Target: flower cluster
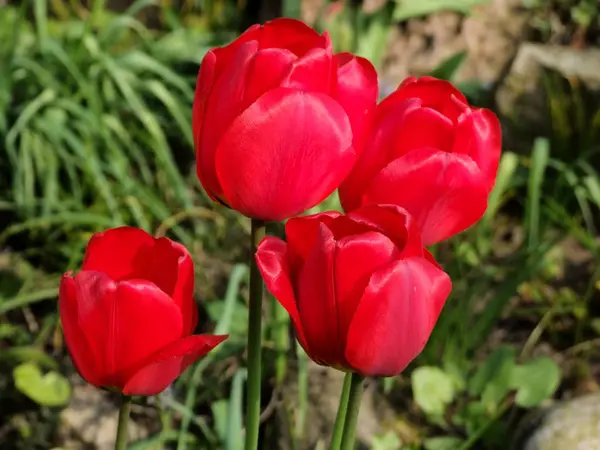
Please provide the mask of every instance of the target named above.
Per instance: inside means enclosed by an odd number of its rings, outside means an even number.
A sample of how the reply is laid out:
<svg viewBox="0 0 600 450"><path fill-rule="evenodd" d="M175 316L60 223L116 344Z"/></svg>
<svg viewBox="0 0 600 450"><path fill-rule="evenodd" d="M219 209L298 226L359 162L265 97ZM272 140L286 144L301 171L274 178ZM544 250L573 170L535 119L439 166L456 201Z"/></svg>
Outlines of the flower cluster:
<svg viewBox="0 0 600 450"><path fill-rule="evenodd" d="M426 248L466 230L484 215L500 159L501 135L498 119L490 110L471 107L465 97L448 82L430 77L409 78L378 105L378 75L368 60L346 53L334 54L328 33L320 34L298 20L280 19L254 26L229 45L208 51L200 67L193 106L193 128L198 176L210 198L257 221L285 221L285 241L268 235L258 246L254 260L269 290L288 312L302 347L315 362L364 376L391 376L402 372L423 349L451 290L451 281ZM64 274L60 286L60 311L66 342L79 373L92 384L131 395L152 395L161 392L191 363L218 345L226 336L194 335L197 314L194 298L194 265L186 248L166 238L155 238L141 230L126 227L95 234L88 244L81 272ZM338 189L344 213L333 211L301 216Z"/></svg>

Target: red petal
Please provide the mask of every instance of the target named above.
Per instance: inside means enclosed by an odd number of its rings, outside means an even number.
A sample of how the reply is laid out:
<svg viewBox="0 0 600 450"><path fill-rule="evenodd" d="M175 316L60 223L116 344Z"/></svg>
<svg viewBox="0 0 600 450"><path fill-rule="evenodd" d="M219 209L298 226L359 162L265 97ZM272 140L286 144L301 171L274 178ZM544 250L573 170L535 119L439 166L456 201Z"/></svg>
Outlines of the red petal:
<svg viewBox="0 0 600 450"><path fill-rule="evenodd" d="M386 236L393 241L396 246L401 250L402 257L419 256L423 256L423 246L418 225L414 219L403 209L396 205L367 205L348 214L347 217L357 223L368 225L371 229L380 233Z"/></svg>
<svg viewBox="0 0 600 450"><path fill-rule="evenodd" d="M288 18L279 18L265 23L261 30L260 39L260 48L284 48L289 50L299 57L303 56L314 48L323 48L331 50L331 45L327 34L320 35L313 29L301 21Z"/></svg>
<svg viewBox="0 0 600 450"><path fill-rule="evenodd" d="M430 108L419 108L410 111L404 114L404 120L399 124L399 128L396 131L395 144L390 154L390 160L404 155L412 150L428 147L450 152L454 139L454 125L450 120L435 110Z"/></svg>
<svg viewBox="0 0 600 450"><path fill-rule="evenodd" d="M334 56L338 65L337 78L337 88L335 97L347 113L353 130L353 141L355 149L361 154L378 97L378 78L374 67L367 59L356 57L349 53L340 53Z"/></svg>
<svg viewBox="0 0 600 450"><path fill-rule="evenodd" d="M250 41L257 41L260 36L262 28L259 24L255 24L250 27L236 39L229 44L223 47L215 48L211 50L216 56L215 78L217 78L221 75L222 71L229 67L233 60L234 56L241 46Z"/></svg>
<svg viewBox="0 0 600 450"><path fill-rule="evenodd" d="M470 110L459 118L453 150L454 153L465 154L473 159L486 178L490 191L493 187L495 182L501 151L501 129L499 121L497 117L492 111L485 109L480 109L476 110Z"/></svg>
<svg viewBox="0 0 600 450"><path fill-rule="evenodd" d="M451 290L451 282L449 276L422 258L412 258L396 262L374 274L359 304L350 326L345 354L349 364L364 376L391 376L399 374L423 349L437 320L445 301Z"/></svg>
<svg viewBox="0 0 600 450"><path fill-rule="evenodd" d="M318 363L335 367L343 365L344 360L340 337L337 308L333 282L333 261L336 243L332 234L324 224L320 224L318 240L313 247L311 253L299 273L296 283L297 304L300 318L307 343L310 357Z"/></svg>
<svg viewBox="0 0 600 450"><path fill-rule="evenodd" d="M418 98L422 101L422 106L433 108L454 122L463 111L468 103L464 95L449 82L431 77L420 77L422 78L408 77L390 97L394 96L396 101L401 99Z"/></svg>
<svg viewBox="0 0 600 450"><path fill-rule="evenodd" d="M280 86L292 67L292 63L298 58L290 51L285 49L273 48L259 50L250 66L244 91L244 101L241 110L245 109L252 103L267 91L276 87Z"/></svg>
<svg viewBox="0 0 600 450"><path fill-rule="evenodd" d="M389 163L396 140L397 134L406 114L420 107L421 103L418 99L404 100L395 103L392 97L388 97L376 108L376 120L372 129L371 135L363 151L349 176L344 181L340 187L339 192L340 201L345 211L347 212L357 208L361 205L362 196L377 173Z"/></svg>
<svg viewBox="0 0 600 450"><path fill-rule="evenodd" d="M278 221L297 215L319 203L335 190L355 162L355 153L351 144L352 135L347 116L341 107L329 97L316 93L307 93L284 88L277 88L266 93L236 119L223 137L216 154L216 164L218 176L226 197L233 208L250 217L266 220Z"/></svg>
<svg viewBox="0 0 600 450"><path fill-rule="evenodd" d="M200 138L202 131L206 109L208 98L214 84L215 78L216 57L213 51L209 51L204 57L200 67L197 79L192 112L192 122L193 132L196 149L198 150L200 145Z"/></svg>
<svg viewBox="0 0 600 450"><path fill-rule="evenodd" d="M189 253L185 247L167 238L155 239L144 231L136 228L122 227L95 234L88 245L83 265L83 271L101 271L114 280L119 281L129 279L143 279L152 282L173 299L176 304L181 310L184 320L184 329L187 335L192 332L196 324L196 307L193 296L194 282L194 271L193 262Z"/></svg>
<svg viewBox="0 0 600 450"><path fill-rule="evenodd" d="M201 137L200 152L197 152L197 168L201 180L207 191L211 192L215 197L220 197L222 193L215 167L215 153L224 132L244 108L244 92L248 75L253 63L259 44L255 41L249 41L240 46L235 53L230 65L225 68L215 83L209 98L207 106L207 113Z"/></svg>
<svg viewBox="0 0 600 450"><path fill-rule="evenodd" d="M292 276L288 259L288 245L283 241L274 237L267 237L260 243L255 257L257 264L267 288L271 293L288 312L295 327L299 341L308 354L309 352L299 315L292 282Z"/></svg>
<svg viewBox="0 0 600 450"><path fill-rule="evenodd" d="M99 271L116 281L133 277L144 278L148 275L147 269L146 258L140 254L147 252L154 246L154 238L146 232L140 229L131 227L120 227L107 230L103 232L94 234L87 245L82 267L83 271Z"/></svg>
<svg viewBox="0 0 600 450"><path fill-rule="evenodd" d="M102 386L102 381L105 375L102 371L102 365L98 363L96 356L88 342L87 337L79 325L78 318L78 309L77 286L70 273L65 273L61 279L59 291L59 308L62 327L65 340L74 364L80 375L88 382L99 387Z"/></svg>
<svg viewBox="0 0 600 450"><path fill-rule="evenodd" d="M229 336L205 335L194 335L179 340L162 349L150 357L150 361L129 378L123 390L124 395L156 395L166 389L176 378L180 376L187 367L198 359L204 356Z"/></svg>
<svg viewBox="0 0 600 450"><path fill-rule="evenodd" d="M341 344L345 349L346 339L350 324L360 300L363 295L372 273L400 257L400 250L389 238L379 233L372 231L358 235L350 236L338 240L334 260L334 275L336 306L338 315Z"/></svg>
<svg viewBox="0 0 600 450"><path fill-rule="evenodd" d="M285 231L288 248L288 257L292 273L297 273L308 257L319 236L320 223L322 223L328 226L332 222L334 218L339 217L341 214L335 211L329 211L321 213L289 219L285 225Z"/></svg>
<svg viewBox="0 0 600 450"><path fill-rule="evenodd" d="M177 340L182 336L182 320L181 313L170 297L152 283L142 280L132 280L115 283L100 272L83 271L76 275L74 279L77 285L77 297L79 308L79 325L84 332L107 376L103 384L122 388L130 371L135 370L139 364L156 351Z"/></svg>
<svg viewBox="0 0 600 450"><path fill-rule="evenodd" d="M364 197L364 204L395 204L407 210L419 225L424 245L430 245L448 238L468 228L481 218L487 206L487 182L474 162L465 155L452 154L432 149L422 149L413 151L393 161L382 171L374 179Z"/></svg>
<svg viewBox="0 0 600 450"><path fill-rule="evenodd" d="M190 254L184 246L164 237L156 240L154 250L151 256L154 270L153 276L148 280L153 282L174 300L173 301L180 309L183 321L183 334L188 335L194 332L197 320L197 308L194 297L194 264ZM148 258L150 264L150 254Z"/></svg>
<svg viewBox="0 0 600 450"><path fill-rule="evenodd" d="M333 63L331 51L327 49L319 48L314 48L309 51L302 57L297 59L293 64L282 86L307 92L320 92L326 94L330 94L334 80Z"/></svg>

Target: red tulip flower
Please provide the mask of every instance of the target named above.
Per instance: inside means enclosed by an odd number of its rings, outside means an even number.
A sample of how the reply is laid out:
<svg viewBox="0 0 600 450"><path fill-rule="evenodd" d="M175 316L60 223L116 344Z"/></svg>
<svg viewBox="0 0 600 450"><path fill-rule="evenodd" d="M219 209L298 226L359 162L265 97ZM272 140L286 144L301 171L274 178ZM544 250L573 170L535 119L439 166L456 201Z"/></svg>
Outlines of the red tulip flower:
<svg viewBox="0 0 600 450"><path fill-rule="evenodd" d="M291 219L286 223L287 243L275 237L267 237L261 243L256 254L256 261L268 288L290 315L300 343L310 357L318 363L369 376L390 376L400 373L422 350L430 335L451 288L451 280L423 247L416 223L400 207L371 205L360 208L346 215L335 212L329 212Z"/></svg>
<svg viewBox="0 0 600 450"><path fill-rule="evenodd" d="M197 322L197 309L193 298L194 280L193 262L185 247L166 238L156 239L140 229L123 227L95 234L88 243L81 271L74 276L70 271L62 277L59 295L60 316L66 342L75 366L82 377L93 385L119 391L126 395L155 395L167 388L190 364L222 342L227 336L205 335L192 335Z"/></svg>
<svg viewBox="0 0 600 450"><path fill-rule="evenodd" d="M209 51L204 58L199 71L193 108L193 129L197 158L197 171L200 181L211 198L255 219L279 221L299 214L319 203L334 191L348 174L356 161L371 112L375 109L378 88L376 71L367 60L346 54L333 55L329 34L320 35L300 21L289 19L276 19L262 26L254 25L229 45Z"/></svg>
<svg viewBox="0 0 600 450"><path fill-rule="evenodd" d="M425 246L448 238L468 228L481 218L487 207L487 199L494 185L501 151L501 132L498 118L488 109L476 109L469 106L464 96L448 82L430 77L410 78L404 81L396 91L379 104L375 113L374 125L364 151L349 177L342 184L339 191L341 202L347 212L366 204L395 204L407 210L417 220Z"/></svg>

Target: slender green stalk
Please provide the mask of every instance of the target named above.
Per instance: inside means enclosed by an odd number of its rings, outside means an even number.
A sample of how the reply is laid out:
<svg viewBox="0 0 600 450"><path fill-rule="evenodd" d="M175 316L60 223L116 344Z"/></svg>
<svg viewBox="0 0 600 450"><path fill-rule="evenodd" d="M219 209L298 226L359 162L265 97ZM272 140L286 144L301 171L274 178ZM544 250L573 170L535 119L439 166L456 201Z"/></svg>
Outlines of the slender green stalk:
<svg viewBox="0 0 600 450"><path fill-rule="evenodd" d="M251 241L250 248L251 252L250 273L249 312L248 341L248 370L247 393L245 450L256 450L258 445L260 419L261 379L262 325L262 310L263 282L254 258L258 245L265 235L265 222L252 218L251 229Z"/></svg>
<svg viewBox="0 0 600 450"><path fill-rule="evenodd" d="M277 388L281 388L286 377L287 365L288 364L287 355L290 343L289 334L289 327L290 321L289 316L285 309L278 302L274 297L273 300L273 316L275 327L273 334L276 356L275 366L276 384Z"/></svg>
<svg viewBox="0 0 600 450"><path fill-rule="evenodd" d="M131 402L132 398L128 396L122 396L122 402L119 411L117 434L116 439L115 446L115 450L126 450L127 447L128 425L131 407Z"/></svg>
<svg viewBox="0 0 600 450"><path fill-rule="evenodd" d="M363 391L363 385L364 377L354 373L349 374L351 380L350 383L347 408L342 440L340 450L353 450L355 446L355 439L356 429Z"/></svg>
<svg viewBox="0 0 600 450"><path fill-rule="evenodd" d="M339 404L334 426L333 432L329 448L329 450L339 450L341 444L346 416L350 392L350 388L352 380L352 372L347 372L345 376Z"/></svg>

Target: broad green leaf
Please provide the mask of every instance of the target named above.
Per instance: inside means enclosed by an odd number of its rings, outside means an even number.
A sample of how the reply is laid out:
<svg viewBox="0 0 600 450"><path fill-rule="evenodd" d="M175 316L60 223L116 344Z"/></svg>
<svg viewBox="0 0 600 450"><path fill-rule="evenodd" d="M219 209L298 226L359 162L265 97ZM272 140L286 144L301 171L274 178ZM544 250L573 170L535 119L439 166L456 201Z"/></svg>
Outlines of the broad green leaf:
<svg viewBox="0 0 600 450"><path fill-rule="evenodd" d="M455 396L456 392L455 386L452 377L439 368L431 366L423 366L418 368L413 372L411 377L413 394L416 402L425 413L434 416L440 416L444 413L446 406L452 402Z"/></svg>
<svg viewBox="0 0 600 450"><path fill-rule="evenodd" d="M390 431L385 434L380 436L375 436L371 443L371 450L402 450L402 443L399 437L398 437L394 431Z"/></svg>
<svg viewBox="0 0 600 450"><path fill-rule="evenodd" d="M450 81L452 81L456 73L463 63L467 55L466 51L463 50L446 59L430 72L429 75L438 78Z"/></svg>
<svg viewBox="0 0 600 450"><path fill-rule="evenodd" d="M463 13L467 13L474 6L488 2L490 0L404 0L396 0L397 4L392 18L396 21L401 21L416 17L418 17L445 10L456 11Z"/></svg>
<svg viewBox="0 0 600 450"><path fill-rule="evenodd" d="M16 388L21 392L37 403L44 406L58 406L65 405L69 400L71 393L71 388L67 380L59 373L52 371L44 375L36 365L31 363L25 363L16 367L13 371L13 376Z"/></svg>
<svg viewBox="0 0 600 450"><path fill-rule="evenodd" d="M444 436L440 437L436 437L430 438L425 440L424 445L425 450L454 450L458 448L464 441L458 438L450 436Z"/></svg>
<svg viewBox="0 0 600 450"><path fill-rule="evenodd" d="M494 409L505 397L510 391L512 375L515 365L516 352L512 347L503 346L496 349L480 367L469 384L470 394L476 396L481 395L484 406L489 410Z"/></svg>
<svg viewBox="0 0 600 450"><path fill-rule="evenodd" d="M520 365L514 368L511 385L517 390L515 402L519 406L527 408L538 406L545 400L551 397L559 386L561 375L558 365L549 357L543 356L534 359L526 364Z"/></svg>

